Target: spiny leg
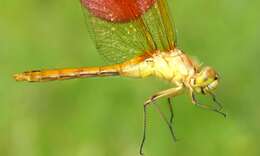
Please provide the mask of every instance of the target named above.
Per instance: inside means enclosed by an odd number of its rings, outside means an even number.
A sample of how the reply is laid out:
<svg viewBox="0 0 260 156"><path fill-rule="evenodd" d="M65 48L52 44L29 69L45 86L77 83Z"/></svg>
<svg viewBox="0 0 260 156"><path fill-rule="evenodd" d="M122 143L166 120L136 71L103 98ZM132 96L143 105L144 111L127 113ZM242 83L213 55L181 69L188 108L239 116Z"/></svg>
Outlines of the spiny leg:
<svg viewBox="0 0 260 156"><path fill-rule="evenodd" d="M221 111L223 108L222 104L218 101L215 94L211 92L208 93L212 96L213 102L217 104L219 108L218 110Z"/></svg>
<svg viewBox="0 0 260 156"><path fill-rule="evenodd" d="M144 130L139 152L141 156L142 154L143 156L143 148L146 138L147 120L147 107L151 104L152 104L157 100L160 98L165 97L173 97L178 95L182 92L183 88L181 85L180 87L174 88L169 89L164 91L159 92L150 97L144 104L144 119L143 123L144 125L143 130ZM170 122L167 120L165 116L157 105L156 106L157 110L158 110L165 121L170 129L174 140L176 140L173 129Z"/></svg>
<svg viewBox="0 0 260 156"><path fill-rule="evenodd" d="M140 148L140 153L141 155L145 154L143 152L143 148L146 138L147 121L147 106L151 104L154 104L155 105L157 110L162 118L166 123L170 130L172 137L174 141L177 141L176 136L175 136L173 128L171 122L168 121L165 115L161 110L159 106L154 103L156 101L151 100L149 103L145 103L144 108L144 127L143 136ZM172 122L172 119L171 120Z"/></svg>
<svg viewBox="0 0 260 156"><path fill-rule="evenodd" d="M171 98L167 98L169 108L170 112L170 124L172 125L174 117L173 109L171 101Z"/></svg>
<svg viewBox="0 0 260 156"><path fill-rule="evenodd" d="M220 111L222 110L220 109L213 108L208 105L203 105L197 102L196 98L194 93L192 91L191 95L193 104L194 104L198 107L204 109L205 109L216 112L224 116L225 117L226 117L226 113ZM213 99L214 101L214 98Z"/></svg>
<svg viewBox="0 0 260 156"><path fill-rule="evenodd" d="M144 111L143 109L144 113L143 126L143 135L141 143L139 152L141 156L142 155L144 154L143 151L143 147L146 139L146 135L147 123L147 106L151 104L153 102L148 102L150 103L145 103L144 106Z"/></svg>
<svg viewBox="0 0 260 156"><path fill-rule="evenodd" d="M177 141L174 131L172 124L168 121L166 117L159 107L159 106L155 104L157 110L164 121L167 125L169 129L174 142L176 142Z"/></svg>

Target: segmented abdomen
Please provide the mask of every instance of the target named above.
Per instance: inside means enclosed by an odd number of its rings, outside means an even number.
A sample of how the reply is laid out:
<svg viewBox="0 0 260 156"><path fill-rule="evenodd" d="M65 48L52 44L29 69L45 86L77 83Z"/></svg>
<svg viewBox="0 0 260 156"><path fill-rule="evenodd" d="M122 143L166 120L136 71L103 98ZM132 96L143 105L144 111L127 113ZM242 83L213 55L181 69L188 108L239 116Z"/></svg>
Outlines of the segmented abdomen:
<svg viewBox="0 0 260 156"><path fill-rule="evenodd" d="M93 77L113 76L119 75L120 70L120 66L118 65L113 65L115 66L95 67L91 67L73 68L67 69L47 70L37 70L24 72L19 74L15 74L14 77L17 81L18 81L39 82L44 81L63 80L76 78Z"/></svg>

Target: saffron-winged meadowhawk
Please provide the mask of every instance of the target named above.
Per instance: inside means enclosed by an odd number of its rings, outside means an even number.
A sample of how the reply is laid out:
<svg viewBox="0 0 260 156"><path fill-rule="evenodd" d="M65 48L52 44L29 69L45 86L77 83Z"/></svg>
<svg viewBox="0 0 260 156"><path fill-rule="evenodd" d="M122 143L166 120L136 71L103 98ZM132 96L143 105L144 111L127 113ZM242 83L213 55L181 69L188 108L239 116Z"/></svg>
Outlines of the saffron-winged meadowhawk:
<svg viewBox="0 0 260 156"><path fill-rule="evenodd" d="M161 98L167 98L171 115L169 121L159 108L160 107L156 107L169 128L173 139L176 140L172 125L173 119L173 115L171 103L171 99L187 91L193 104L199 107L217 112L225 116L227 115L221 111L222 107L215 97L213 91L217 86L219 82L219 75L214 69L208 66L202 67L194 60L177 47L175 27L170 16L168 5L166 0L81 0L82 7L86 16L89 32L96 45L98 52L106 59L115 64L111 65L98 67L87 67L47 70L37 70L29 71L14 75L14 78L18 81L38 82L60 80L64 80L76 78L115 76L139 78L143 78L153 76L167 81L175 86L175 87L156 93L149 98L144 103L144 127L143 136L140 148L140 154L143 154L143 147L146 136L146 125L147 121L146 112L147 107L156 101ZM216 106L203 105L198 103L195 97L196 93L211 96Z"/></svg>

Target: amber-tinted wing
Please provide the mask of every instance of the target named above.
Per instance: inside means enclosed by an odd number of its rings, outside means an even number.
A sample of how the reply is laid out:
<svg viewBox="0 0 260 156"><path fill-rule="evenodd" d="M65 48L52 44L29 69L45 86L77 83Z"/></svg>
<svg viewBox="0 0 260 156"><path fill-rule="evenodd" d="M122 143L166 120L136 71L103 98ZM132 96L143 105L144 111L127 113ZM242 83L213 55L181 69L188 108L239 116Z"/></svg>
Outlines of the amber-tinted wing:
<svg viewBox="0 0 260 156"><path fill-rule="evenodd" d="M100 54L113 63L120 63L142 54L146 53L151 54L157 50L166 51L175 48L175 40L174 25L172 24L166 0L81 0L82 6L86 15L87 23L89 29L92 37Z"/></svg>

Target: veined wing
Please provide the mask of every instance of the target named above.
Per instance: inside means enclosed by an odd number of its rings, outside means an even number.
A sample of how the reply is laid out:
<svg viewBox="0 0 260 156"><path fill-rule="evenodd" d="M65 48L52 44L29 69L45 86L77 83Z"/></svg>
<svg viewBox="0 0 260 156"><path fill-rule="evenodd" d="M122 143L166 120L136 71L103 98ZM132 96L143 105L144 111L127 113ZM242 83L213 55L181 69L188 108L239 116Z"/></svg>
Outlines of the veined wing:
<svg viewBox="0 0 260 156"><path fill-rule="evenodd" d="M175 40L174 25L172 24L166 0L81 0L81 3L86 15L88 26L93 39L100 54L109 61L115 63L120 63L136 56L144 54L144 53L151 54L158 50L167 51L175 48Z"/></svg>

